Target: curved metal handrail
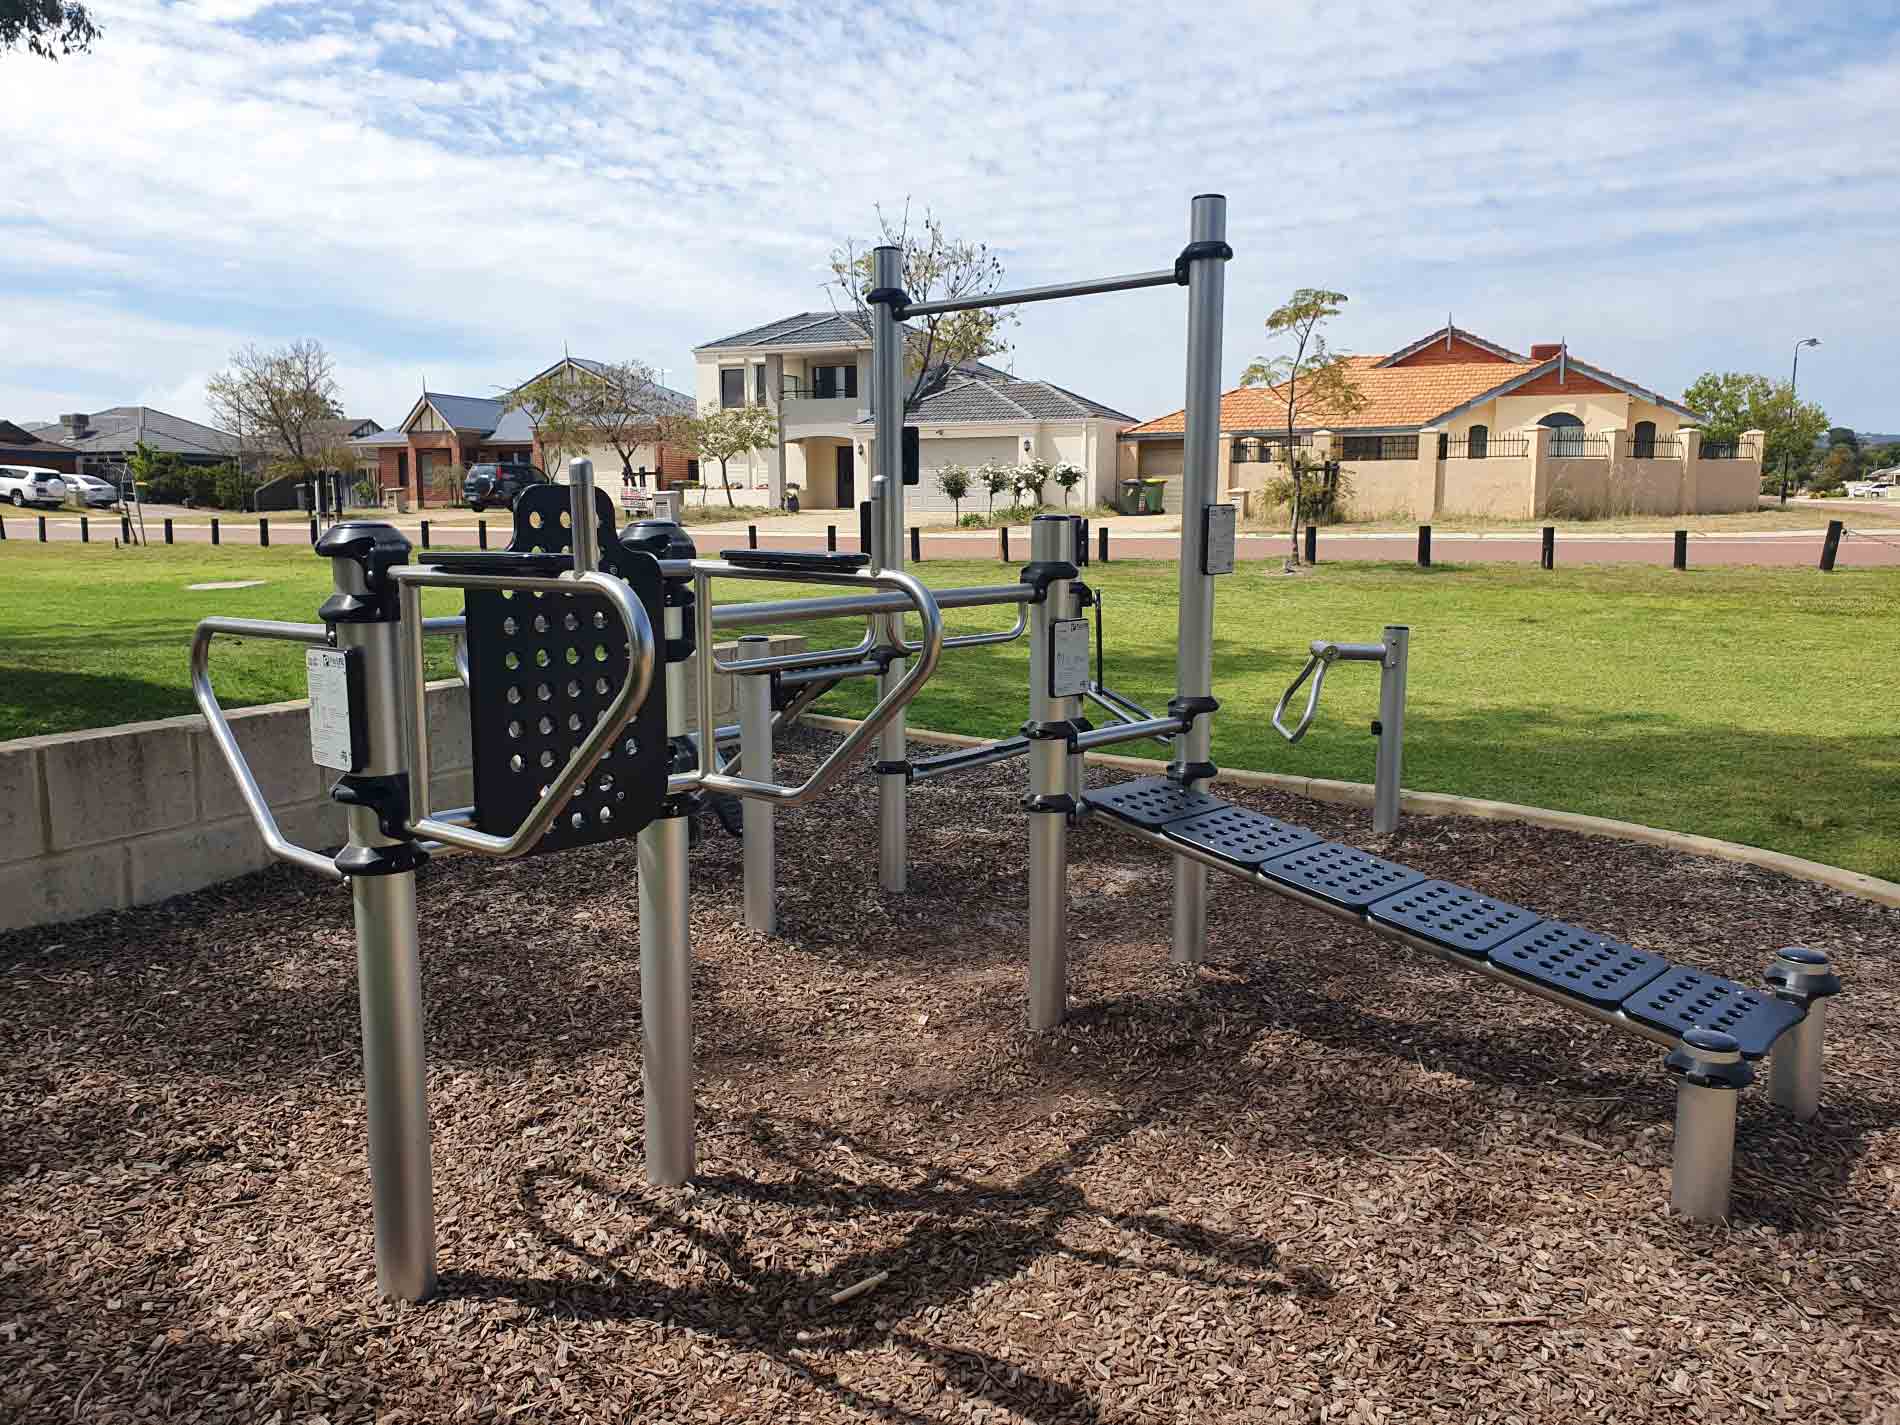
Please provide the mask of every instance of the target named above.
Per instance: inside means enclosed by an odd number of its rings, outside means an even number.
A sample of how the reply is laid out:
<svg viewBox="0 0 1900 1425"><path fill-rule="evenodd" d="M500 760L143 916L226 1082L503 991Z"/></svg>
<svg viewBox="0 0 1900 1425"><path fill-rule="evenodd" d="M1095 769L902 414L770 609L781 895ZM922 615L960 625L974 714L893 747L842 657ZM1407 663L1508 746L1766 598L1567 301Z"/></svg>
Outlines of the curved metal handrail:
<svg viewBox="0 0 1900 1425"><path fill-rule="evenodd" d="M923 638L919 655L896 685L887 690L861 722L803 783L791 787L713 771L713 737L701 739L701 765L697 771L669 778L669 795L698 789L770 801L782 805L801 805L817 797L844 774L853 758L906 706L935 671L945 646L941 609L930 590L910 574L894 570L832 574L820 571L759 570L713 561L691 561L695 583L696 642L705 660L698 671L696 694L698 727L713 727L711 652L714 620L709 585L714 576L880 588L902 593L921 621Z"/></svg>
<svg viewBox="0 0 1900 1425"><path fill-rule="evenodd" d="M404 696L410 719L408 746L412 802L417 812L407 823L408 832L446 845L503 859L515 859L533 848L577 787L590 775L612 742L643 703L651 687L657 646L645 609L624 580L595 570L566 578L462 573L430 566L400 566L387 571L400 590ZM570 595L590 593L606 597L623 624L629 641L628 673L618 693L521 823L509 836L497 836L430 815L427 728L420 591L424 587L503 590Z"/></svg>
<svg viewBox="0 0 1900 1425"><path fill-rule="evenodd" d="M233 776L242 799L271 855L335 881L345 879L331 858L318 851L293 844L280 831L268 803L247 762L211 685L209 671L210 644L217 634L266 638L325 647L330 640L327 625L214 617L201 620L196 627L190 653L190 681L194 700L205 718L213 740Z"/></svg>
<svg viewBox="0 0 1900 1425"><path fill-rule="evenodd" d="M1326 670L1339 652L1334 645L1314 645L1312 654L1305 666L1281 696L1271 719L1273 727L1290 743L1297 743L1307 732L1316 715ZM1290 702L1300 687L1311 676L1312 682L1305 709L1296 727L1290 730L1284 724L1282 719Z"/></svg>

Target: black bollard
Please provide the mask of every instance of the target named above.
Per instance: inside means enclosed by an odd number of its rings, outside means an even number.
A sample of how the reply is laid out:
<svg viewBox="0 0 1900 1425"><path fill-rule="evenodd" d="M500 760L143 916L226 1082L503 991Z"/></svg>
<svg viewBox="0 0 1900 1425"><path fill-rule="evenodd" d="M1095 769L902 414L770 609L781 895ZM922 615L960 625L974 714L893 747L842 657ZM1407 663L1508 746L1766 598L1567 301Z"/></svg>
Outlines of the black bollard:
<svg viewBox="0 0 1900 1425"><path fill-rule="evenodd" d="M1307 564L1312 565L1317 563L1317 527L1309 522L1304 529L1304 559Z"/></svg>
<svg viewBox="0 0 1900 1425"><path fill-rule="evenodd" d="M1109 528L1105 525L1097 532L1097 557L1099 562L1107 563L1109 559Z"/></svg>
<svg viewBox="0 0 1900 1425"><path fill-rule="evenodd" d="M164 540L165 544L170 545L174 543L173 520L168 517L163 520L164 532Z"/></svg>
<svg viewBox="0 0 1900 1425"><path fill-rule="evenodd" d="M748 548L754 550L758 549L758 534L756 524L748 525Z"/></svg>
<svg viewBox="0 0 1900 1425"><path fill-rule="evenodd" d="M211 542L214 547L220 545L220 522L217 517L213 517L210 522L211 536Z"/></svg>
<svg viewBox="0 0 1900 1425"><path fill-rule="evenodd" d="M1417 563L1420 568L1430 568L1432 563L1431 550L1431 526L1427 524L1421 524L1418 531Z"/></svg>
<svg viewBox="0 0 1900 1425"><path fill-rule="evenodd" d="M826 528L826 552L837 552L837 526L829 523Z"/></svg>
<svg viewBox="0 0 1900 1425"><path fill-rule="evenodd" d="M1674 535L1673 566L1677 571L1686 570L1688 554L1688 532L1684 530L1675 530Z"/></svg>
<svg viewBox="0 0 1900 1425"><path fill-rule="evenodd" d="M999 527L999 536L1000 558L1006 564L1010 561L1009 546L1009 531L1007 525Z"/></svg>
<svg viewBox="0 0 1900 1425"><path fill-rule="evenodd" d="M1546 571L1554 569L1555 535L1555 526L1544 526L1542 530L1541 543L1541 567Z"/></svg>
<svg viewBox="0 0 1900 1425"><path fill-rule="evenodd" d="M258 521L259 541L259 547L269 547L270 542L267 518L260 517Z"/></svg>
<svg viewBox="0 0 1900 1425"><path fill-rule="evenodd" d="M426 550L430 548L431 534L429 520L421 520L420 525L420 533L421 547Z"/></svg>
<svg viewBox="0 0 1900 1425"><path fill-rule="evenodd" d="M1839 548L1844 532L1844 523L1839 520L1829 520L1819 567L1822 572L1832 572L1835 568Z"/></svg>
<svg viewBox="0 0 1900 1425"><path fill-rule="evenodd" d="M89 543L89 518L83 515L80 517L81 539L81 543Z"/></svg>
<svg viewBox="0 0 1900 1425"><path fill-rule="evenodd" d="M920 528L912 525L909 532L910 536L910 555L912 562L922 562Z"/></svg>

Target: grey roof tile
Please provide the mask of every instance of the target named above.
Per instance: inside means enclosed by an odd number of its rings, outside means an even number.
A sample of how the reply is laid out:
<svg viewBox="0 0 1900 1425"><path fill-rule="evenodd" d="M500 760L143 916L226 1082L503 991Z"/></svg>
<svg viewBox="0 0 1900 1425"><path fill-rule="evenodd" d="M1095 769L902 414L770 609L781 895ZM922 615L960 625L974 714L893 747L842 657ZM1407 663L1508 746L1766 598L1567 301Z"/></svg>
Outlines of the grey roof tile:
<svg viewBox="0 0 1900 1425"><path fill-rule="evenodd" d="M41 423L28 428L32 434L46 440L60 440L74 450L92 454L113 454L132 451L141 439L157 450L190 455L229 455L235 443L225 432L148 407L120 406L89 414L85 432L74 436L65 425L57 422Z"/></svg>
<svg viewBox="0 0 1900 1425"><path fill-rule="evenodd" d="M695 347L696 352L726 348L749 348L834 343L864 343L869 341L869 332L854 315L830 311L817 312L807 311L756 326Z"/></svg>
<svg viewBox="0 0 1900 1425"><path fill-rule="evenodd" d="M425 397L445 422L457 429L491 431L498 425L505 411L505 403L499 399L462 396L446 393L424 392Z"/></svg>

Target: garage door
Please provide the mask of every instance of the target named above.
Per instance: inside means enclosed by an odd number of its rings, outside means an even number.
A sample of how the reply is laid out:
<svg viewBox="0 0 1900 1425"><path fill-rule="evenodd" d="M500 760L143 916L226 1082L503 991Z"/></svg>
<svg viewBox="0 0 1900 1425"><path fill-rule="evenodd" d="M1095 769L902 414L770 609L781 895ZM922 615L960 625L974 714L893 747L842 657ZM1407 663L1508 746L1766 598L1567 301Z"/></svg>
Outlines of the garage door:
<svg viewBox="0 0 1900 1425"><path fill-rule="evenodd" d="M1009 436L925 438L920 443L921 483L904 491L906 511L950 513L952 505L936 486L936 472L946 465L960 464L974 471L977 466L990 461L1013 465L1017 462L1018 438ZM963 501L963 513L987 509L988 494L973 481L972 494ZM999 496L999 504L1007 504L1014 496Z"/></svg>
<svg viewBox="0 0 1900 1425"><path fill-rule="evenodd" d="M1167 481L1164 493L1164 510L1177 514L1182 508L1182 484L1184 468L1184 449L1182 445L1158 442L1142 442L1140 449L1140 472L1143 478L1161 478Z"/></svg>

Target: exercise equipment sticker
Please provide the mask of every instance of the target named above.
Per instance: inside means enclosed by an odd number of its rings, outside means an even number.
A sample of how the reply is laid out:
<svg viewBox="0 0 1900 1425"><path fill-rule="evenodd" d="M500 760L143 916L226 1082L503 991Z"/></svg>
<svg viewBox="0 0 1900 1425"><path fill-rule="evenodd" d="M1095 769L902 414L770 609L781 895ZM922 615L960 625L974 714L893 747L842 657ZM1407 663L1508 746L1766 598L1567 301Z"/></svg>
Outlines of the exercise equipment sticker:
<svg viewBox="0 0 1900 1425"><path fill-rule="evenodd" d="M314 761L321 766L345 772L357 771L361 761L359 735L352 714L354 705L360 703L360 695L352 697L354 662L349 656L353 649L306 649L306 664L309 694L311 743Z"/></svg>

